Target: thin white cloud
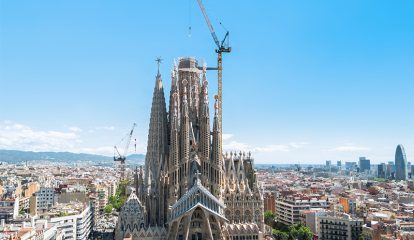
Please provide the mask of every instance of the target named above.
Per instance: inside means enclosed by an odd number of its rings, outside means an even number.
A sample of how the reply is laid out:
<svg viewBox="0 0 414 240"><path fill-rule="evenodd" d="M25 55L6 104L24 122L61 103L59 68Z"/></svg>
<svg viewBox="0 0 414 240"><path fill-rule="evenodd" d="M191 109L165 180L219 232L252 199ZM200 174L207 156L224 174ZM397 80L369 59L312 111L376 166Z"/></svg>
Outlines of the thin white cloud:
<svg viewBox="0 0 414 240"><path fill-rule="evenodd" d="M223 144L223 150L226 151L249 151L253 148L251 146L245 143L243 143L235 141L230 141L230 142Z"/></svg>
<svg viewBox="0 0 414 240"><path fill-rule="evenodd" d="M297 142L293 142L289 143L289 146L293 148L300 148L305 147L303 146L310 144L307 142L303 142L295 143Z"/></svg>
<svg viewBox="0 0 414 240"><path fill-rule="evenodd" d="M230 134L226 133L228 134L223 134L223 150L226 151L242 151L261 152L265 153L278 152L288 152L293 150L294 149L298 149L303 147L303 146L309 144L306 142L298 142L300 143L293 142L286 144L271 144L263 146L252 146L246 143L240 142L233 139L234 135Z"/></svg>
<svg viewBox="0 0 414 240"><path fill-rule="evenodd" d="M115 129L115 127L113 126L97 126L99 127L95 127L86 131L89 133L95 133L97 131L114 131Z"/></svg>
<svg viewBox="0 0 414 240"><path fill-rule="evenodd" d="M96 130L104 130L111 131L115 130L115 127L113 126L102 126L98 127L95 127Z"/></svg>
<svg viewBox="0 0 414 240"><path fill-rule="evenodd" d="M368 151L371 149L367 147L362 147L351 145L347 145L345 146L341 146L330 149L329 150L329 151L342 152L355 152L364 151Z"/></svg>
<svg viewBox="0 0 414 240"><path fill-rule="evenodd" d="M229 140L229 139L233 138L233 134L231 134L223 133L222 136L223 141Z"/></svg>
<svg viewBox="0 0 414 240"><path fill-rule="evenodd" d="M101 147L93 147L85 148L81 148L76 152L83 153L96 154L101 155L112 156L114 153L114 147L112 146L105 146Z"/></svg>
<svg viewBox="0 0 414 240"><path fill-rule="evenodd" d="M67 128L72 132L82 132L83 130L81 128L75 126Z"/></svg>
<svg viewBox="0 0 414 240"><path fill-rule="evenodd" d="M252 150L255 152L263 152L267 153L272 152L288 152L292 150L292 147L289 145L268 145L261 147L257 147Z"/></svg>
<svg viewBox="0 0 414 240"><path fill-rule="evenodd" d="M63 149L69 149L73 148L75 143L79 141L79 137L77 133L72 131L67 132L57 131L41 131L35 130L28 126L22 124L16 123L9 121L4 121L0 126L0 148L5 149L11 149L31 151L59 151Z"/></svg>
<svg viewBox="0 0 414 240"><path fill-rule="evenodd" d="M91 147L83 147L83 140L80 135L83 130L78 127L67 127L68 131L47 131L37 130L23 124L11 122L12 121L2 121L0 124L0 149L4 149L41 152L44 151L54 151L58 152L62 151L66 151L82 153L98 154L112 156L113 154L113 146ZM143 146L137 144L137 151L142 152ZM133 143L131 143L130 149L134 148Z"/></svg>

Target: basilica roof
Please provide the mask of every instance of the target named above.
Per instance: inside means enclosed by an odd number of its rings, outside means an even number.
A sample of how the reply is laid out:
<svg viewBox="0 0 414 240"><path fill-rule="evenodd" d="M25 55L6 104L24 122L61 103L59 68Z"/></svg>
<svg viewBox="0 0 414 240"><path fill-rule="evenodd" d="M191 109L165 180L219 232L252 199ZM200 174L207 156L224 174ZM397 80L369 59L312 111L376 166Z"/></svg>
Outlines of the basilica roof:
<svg viewBox="0 0 414 240"><path fill-rule="evenodd" d="M196 208L200 207L221 218L228 220L224 216L224 211L225 205L212 194L204 187L199 178L197 180L191 189L184 194L172 207L172 219L175 219Z"/></svg>

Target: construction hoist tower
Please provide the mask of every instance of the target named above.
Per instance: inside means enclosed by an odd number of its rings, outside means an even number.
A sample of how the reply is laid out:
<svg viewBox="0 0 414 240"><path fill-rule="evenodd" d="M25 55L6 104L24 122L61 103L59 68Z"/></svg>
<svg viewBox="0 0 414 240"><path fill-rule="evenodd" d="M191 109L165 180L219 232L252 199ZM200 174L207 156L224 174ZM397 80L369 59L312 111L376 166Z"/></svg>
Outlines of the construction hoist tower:
<svg viewBox="0 0 414 240"><path fill-rule="evenodd" d="M218 100L218 108L220 128L222 129L222 54L225 53L230 53L231 51L231 47L229 47L229 31L226 31L226 33L222 41L220 42L216 34L204 7L202 0L197 0L199 5L210 32L217 47L215 51L217 54L217 68L207 68L207 70L217 70L218 74L218 92L217 96ZM220 134L220 138L222 138L222 134Z"/></svg>

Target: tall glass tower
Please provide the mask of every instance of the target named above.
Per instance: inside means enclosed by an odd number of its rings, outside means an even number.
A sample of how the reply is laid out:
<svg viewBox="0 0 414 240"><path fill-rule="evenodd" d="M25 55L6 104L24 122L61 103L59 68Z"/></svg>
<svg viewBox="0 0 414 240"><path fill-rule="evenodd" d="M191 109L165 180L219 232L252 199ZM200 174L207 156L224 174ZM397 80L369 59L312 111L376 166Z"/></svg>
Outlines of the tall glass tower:
<svg viewBox="0 0 414 240"><path fill-rule="evenodd" d="M398 180L406 180L408 179L408 175L407 162L406 156L404 148L401 144L399 144L396 149L395 160L396 171L395 175L395 179Z"/></svg>

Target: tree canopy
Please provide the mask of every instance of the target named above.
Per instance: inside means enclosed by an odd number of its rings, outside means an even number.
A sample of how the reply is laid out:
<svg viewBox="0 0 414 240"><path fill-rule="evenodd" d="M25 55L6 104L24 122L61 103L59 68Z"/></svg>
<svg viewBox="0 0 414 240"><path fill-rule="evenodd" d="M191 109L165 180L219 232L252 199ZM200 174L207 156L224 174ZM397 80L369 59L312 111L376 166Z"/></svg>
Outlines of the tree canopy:
<svg viewBox="0 0 414 240"><path fill-rule="evenodd" d="M127 197L126 190L128 185L128 181L126 180L124 180L119 183L116 193L115 194L115 195L109 197L109 204L111 204L113 208L115 208L118 212L120 209L124 204L127 199Z"/></svg>
<svg viewBox="0 0 414 240"><path fill-rule="evenodd" d="M269 225L269 226L273 227L273 226L275 222L275 216L273 212L269 210L268 210L264 212L264 218L265 224Z"/></svg>
<svg viewBox="0 0 414 240"><path fill-rule="evenodd" d="M312 240L313 238L313 234L311 230L307 227L304 226L300 224L295 224L288 227L284 227L280 229L273 229L272 232L273 237L277 240Z"/></svg>

